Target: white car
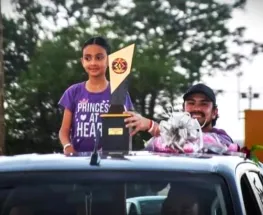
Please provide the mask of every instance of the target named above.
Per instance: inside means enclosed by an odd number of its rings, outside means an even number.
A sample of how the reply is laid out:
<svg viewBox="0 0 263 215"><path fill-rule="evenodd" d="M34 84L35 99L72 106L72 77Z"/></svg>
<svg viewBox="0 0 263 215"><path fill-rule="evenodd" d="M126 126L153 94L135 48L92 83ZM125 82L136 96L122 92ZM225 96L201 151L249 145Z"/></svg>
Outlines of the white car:
<svg viewBox="0 0 263 215"><path fill-rule="evenodd" d="M203 215L263 215L263 176L262 169L253 162L241 156L233 155L192 154L188 155L142 152L133 152L122 157L102 157L99 165L92 164L89 156L68 157L62 154L39 155L33 154L0 157L0 215L125 215L172 215L177 214L184 215L188 214Z"/></svg>

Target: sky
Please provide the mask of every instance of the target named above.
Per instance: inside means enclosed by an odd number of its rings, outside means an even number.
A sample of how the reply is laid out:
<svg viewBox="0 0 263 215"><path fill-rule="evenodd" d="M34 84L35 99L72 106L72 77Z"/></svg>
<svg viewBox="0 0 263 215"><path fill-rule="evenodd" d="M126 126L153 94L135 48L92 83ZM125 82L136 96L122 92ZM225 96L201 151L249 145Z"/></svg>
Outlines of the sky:
<svg viewBox="0 0 263 215"><path fill-rule="evenodd" d="M252 62L244 63L238 71L223 74L221 73L212 77L204 77L203 81L212 88L216 90L221 89L225 91L223 95L218 95L217 100L220 117L217 122L217 127L226 130L231 137L236 140L243 140L244 138L244 116L243 111L249 107L248 99L242 99L238 103L238 83L240 87L240 92L248 92L248 87L252 86L252 92L260 93L259 99L254 99L252 102L252 109L263 109L263 71L261 71L263 66L263 54L256 56ZM234 11L232 20L229 23L229 27L232 28L239 26L245 26L247 29L245 35L247 39L252 39L258 42L263 42L263 15L261 15L261 11L263 11L263 0L249 0L244 11ZM2 0L2 11L6 14L11 14L10 0ZM242 72L243 74L238 81L237 72ZM228 2L234 0L219 0ZM238 112L239 107L241 112L239 114Z"/></svg>

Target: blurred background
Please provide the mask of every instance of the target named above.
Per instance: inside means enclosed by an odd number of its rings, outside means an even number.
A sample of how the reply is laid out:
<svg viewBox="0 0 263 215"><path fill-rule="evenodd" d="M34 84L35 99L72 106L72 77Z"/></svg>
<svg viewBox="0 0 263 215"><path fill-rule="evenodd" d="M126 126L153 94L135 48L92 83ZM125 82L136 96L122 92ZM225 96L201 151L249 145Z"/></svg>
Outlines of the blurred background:
<svg viewBox="0 0 263 215"><path fill-rule="evenodd" d="M217 123L217 127L225 129L237 142L244 145L245 135L245 110L263 110L263 102L262 98L263 88L262 82L263 50L263 14L263 0L76 0L2 0L0 26L2 25L0 39L1 52L0 87L0 148L5 154L38 153L61 152L61 147L58 140L58 131L61 123L62 113L57 104L62 94L69 85L88 79L80 63L82 43L91 36L102 35L108 38L114 52L132 43L136 44L129 90L137 111L143 115L158 120L162 119L164 110L171 105L177 109L181 109L182 103L182 95L189 86L195 83L202 82L213 88L217 94L220 118ZM134 149L139 149L143 147L143 140L149 139L148 134L142 132L134 138ZM256 117L257 122L261 119Z"/></svg>

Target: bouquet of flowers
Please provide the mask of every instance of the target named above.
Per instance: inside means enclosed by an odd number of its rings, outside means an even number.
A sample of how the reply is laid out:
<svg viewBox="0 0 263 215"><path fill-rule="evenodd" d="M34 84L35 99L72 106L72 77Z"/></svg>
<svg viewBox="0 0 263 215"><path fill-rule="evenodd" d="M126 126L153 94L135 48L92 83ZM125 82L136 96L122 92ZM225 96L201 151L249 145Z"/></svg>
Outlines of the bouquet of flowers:
<svg viewBox="0 0 263 215"><path fill-rule="evenodd" d="M201 127L196 119L191 118L190 114L186 112L183 113L173 112L167 121L161 121L160 126L160 132L159 143L160 139L164 148L169 148L172 150L180 152L190 152L194 151L197 152L203 149L203 143Z"/></svg>
<svg viewBox="0 0 263 215"><path fill-rule="evenodd" d="M202 128L197 120L191 117L191 115L187 112L172 112L169 117L167 121L161 121L160 126L160 136L151 138L149 142L153 147L153 151L158 152L165 152L188 153L193 153L212 152L218 154L222 154L230 150L231 152L231 147L219 140L217 134L213 133L203 133Z"/></svg>

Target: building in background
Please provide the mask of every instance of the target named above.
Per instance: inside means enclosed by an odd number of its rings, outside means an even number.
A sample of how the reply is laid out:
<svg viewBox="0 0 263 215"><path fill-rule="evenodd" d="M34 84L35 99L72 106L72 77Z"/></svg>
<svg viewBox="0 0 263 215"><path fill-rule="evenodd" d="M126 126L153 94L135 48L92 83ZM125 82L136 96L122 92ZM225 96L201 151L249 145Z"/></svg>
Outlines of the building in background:
<svg viewBox="0 0 263 215"><path fill-rule="evenodd" d="M245 147L246 145L249 149L250 148L254 145L263 145L263 110L246 110L245 113ZM257 158L258 157L261 162L263 161L263 151L259 151L257 152L256 153Z"/></svg>

